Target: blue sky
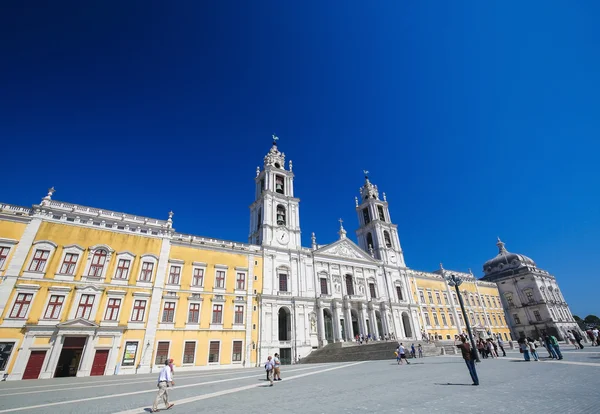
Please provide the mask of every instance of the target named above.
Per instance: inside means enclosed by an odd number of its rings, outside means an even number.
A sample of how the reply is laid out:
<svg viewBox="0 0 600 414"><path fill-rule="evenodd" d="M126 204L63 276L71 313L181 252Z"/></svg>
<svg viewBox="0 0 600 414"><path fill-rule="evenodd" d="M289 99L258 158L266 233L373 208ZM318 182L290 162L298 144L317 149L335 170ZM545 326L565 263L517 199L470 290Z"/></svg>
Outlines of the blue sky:
<svg viewBox="0 0 600 414"><path fill-rule="evenodd" d="M55 199L165 219L172 208L177 231L246 242L255 170L268 150L273 132L281 138L280 147L294 163L296 195L301 198L301 221L304 245L309 245L312 230L321 244L335 240L340 216L351 235L358 225L353 202L363 181L362 169L371 170L371 180L387 193L393 221L398 225L408 267L434 271L442 261L447 269L472 270L480 276L482 263L497 254L496 237L500 236L510 250L531 256L539 266L555 274L575 314L600 313L597 304L597 246L600 230L600 168L597 159L600 130L600 72L599 5L595 2L495 2L488 4L453 1L451 5L417 2L297 2L79 2L0 4L0 74L1 202L28 205L39 202L49 186L56 186Z"/></svg>

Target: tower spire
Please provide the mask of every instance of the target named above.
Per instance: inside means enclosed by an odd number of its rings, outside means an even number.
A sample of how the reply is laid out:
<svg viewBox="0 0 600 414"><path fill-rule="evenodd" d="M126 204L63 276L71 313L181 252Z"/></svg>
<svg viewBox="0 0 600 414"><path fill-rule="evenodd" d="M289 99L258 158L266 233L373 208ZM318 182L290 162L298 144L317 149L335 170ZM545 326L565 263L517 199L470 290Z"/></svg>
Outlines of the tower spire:
<svg viewBox="0 0 600 414"><path fill-rule="evenodd" d="M345 239L347 233L343 226L343 221L341 218L338 220L340 224L340 228L338 233L340 237L340 239Z"/></svg>
<svg viewBox="0 0 600 414"><path fill-rule="evenodd" d="M505 243L501 241L502 240L498 237L497 236L497 241L496 246L497 246L499 250L499 254L503 254L507 253L507 251L505 247Z"/></svg>

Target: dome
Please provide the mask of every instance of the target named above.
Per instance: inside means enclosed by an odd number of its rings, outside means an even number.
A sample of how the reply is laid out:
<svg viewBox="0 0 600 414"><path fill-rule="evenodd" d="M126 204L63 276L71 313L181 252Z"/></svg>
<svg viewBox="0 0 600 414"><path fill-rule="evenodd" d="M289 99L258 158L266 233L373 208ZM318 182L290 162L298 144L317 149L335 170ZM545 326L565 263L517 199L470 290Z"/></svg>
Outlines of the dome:
<svg viewBox="0 0 600 414"><path fill-rule="evenodd" d="M536 267L535 262L530 258L524 255L515 253L508 252L505 247L505 244L498 238L497 244L499 251L498 255L484 263L483 270L486 275L501 271L507 268L517 268L525 266L529 266Z"/></svg>

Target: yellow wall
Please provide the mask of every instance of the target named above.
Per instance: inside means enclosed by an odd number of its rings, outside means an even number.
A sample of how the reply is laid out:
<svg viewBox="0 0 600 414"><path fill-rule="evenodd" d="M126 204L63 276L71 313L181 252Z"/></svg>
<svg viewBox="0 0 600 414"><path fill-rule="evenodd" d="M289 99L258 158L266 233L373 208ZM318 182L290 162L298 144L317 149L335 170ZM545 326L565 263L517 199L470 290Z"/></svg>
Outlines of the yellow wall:
<svg viewBox="0 0 600 414"><path fill-rule="evenodd" d="M5 219L0 218L0 238L15 240L20 240L23 234L27 224L19 222L12 221ZM0 268L0 277L4 274L14 255L17 245L13 245L5 263L2 267L4 270L3 272Z"/></svg>

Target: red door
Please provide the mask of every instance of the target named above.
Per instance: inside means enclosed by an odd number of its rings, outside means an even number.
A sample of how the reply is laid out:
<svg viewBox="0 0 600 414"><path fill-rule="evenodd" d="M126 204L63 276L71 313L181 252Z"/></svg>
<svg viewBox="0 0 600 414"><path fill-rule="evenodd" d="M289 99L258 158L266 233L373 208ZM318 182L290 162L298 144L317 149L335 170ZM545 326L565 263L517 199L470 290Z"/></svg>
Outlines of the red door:
<svg viewBox="0 0 600 414"><path fill-rule="evenodd" d="M90 375L93 376L99 376L104 375L108 358L109 350L96 350L95 356L94 358Z"/></svg>
<svg viewBox="0 0 600 414"><path fill-rule="evenodd" d="M45 359L46 351L31 351L31 354L25 369L25 371L22 379L37 379L41 371L44 360Z"/></svg>

